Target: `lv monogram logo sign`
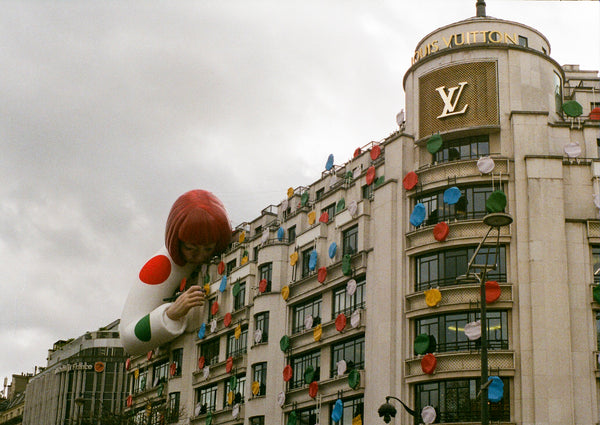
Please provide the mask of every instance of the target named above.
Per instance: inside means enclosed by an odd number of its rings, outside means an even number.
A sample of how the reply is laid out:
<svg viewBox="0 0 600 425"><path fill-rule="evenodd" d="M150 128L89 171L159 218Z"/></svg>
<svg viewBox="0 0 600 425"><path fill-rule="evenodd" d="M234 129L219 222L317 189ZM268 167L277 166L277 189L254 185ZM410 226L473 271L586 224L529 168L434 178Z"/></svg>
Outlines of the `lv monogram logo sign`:
<svg viewBox="0 0 600 425"><path fill-rule="evenodd" d="M450 116L463 114L467 111L468 103L460 110L456 112L456 108L460 99L463 89L467 84L466 80L465 82L460 82L458 86L453 87L449 88L447 92L445 86L443 86L436 88L441 97L444 104L442 114L436 118L444 118Z"/></svg>

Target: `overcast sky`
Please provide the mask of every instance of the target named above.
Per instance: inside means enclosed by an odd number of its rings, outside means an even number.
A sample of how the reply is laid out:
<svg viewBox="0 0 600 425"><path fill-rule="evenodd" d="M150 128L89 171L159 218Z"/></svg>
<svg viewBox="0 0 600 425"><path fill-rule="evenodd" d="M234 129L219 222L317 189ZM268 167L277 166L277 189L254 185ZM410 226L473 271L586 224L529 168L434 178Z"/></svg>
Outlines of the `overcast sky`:
<svg viewBox="0 0 600 425"><path fill-rule="evenodd" d="M319 178L329 154L334 154L336 165L348 161L356 148L396 131L395 116L405 105L402 79L418 40L438 27L474 16L476 0L304 1L181 1L119 2L1 0L0 29L0 308L0 378L46 365L47 351L56 340L77 337L119 318L125 297L141 266L163 245L165 219L174 200L188 189L209 189L225 202L234 225L257 218L263 208L284 198L287 188L308 185ZM600 69L600 9L598 1L523 1L487 0L487 15L521 22L540 30L551 41L551 56L561 64L581 64L582 69Z"/></svg>

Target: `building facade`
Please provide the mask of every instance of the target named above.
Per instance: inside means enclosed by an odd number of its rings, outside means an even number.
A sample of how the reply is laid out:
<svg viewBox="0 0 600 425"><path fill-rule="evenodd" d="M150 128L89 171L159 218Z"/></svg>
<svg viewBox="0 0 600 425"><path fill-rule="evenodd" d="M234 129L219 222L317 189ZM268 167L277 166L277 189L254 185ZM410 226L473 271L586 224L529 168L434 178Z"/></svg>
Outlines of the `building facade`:
<svg viewBox="0 0 600 425"><path fill-rule="evenodd" d="M117 320L109 325L69 341L58 341L49 352L47 367L30 379L25 392L25 406L23 414L23 424L32 425L49 425L98 424L103 419L118 417L125 403L125 387L127 376L124 366L126 355L120 343Z"/></svg>
<svg viewBox="0 0 600 425"><path fill-rule="evenodd" d="M421 410L429 405L436 413L436 423L472 423L480 421L481 340L469 332L480 317L480 284L460 280L472 258L479 263L497 259L486 277L491 283L486 332L490 376L496 376L503 385L502 399L489 403L491 421L504 424L597 424L599 419L600 276L595 275L600 265L600 159L600 82L597 71L585 71L574 65L561 66L550 55L550 44L541 33L523 24L489 17L484 14L434 30L417 44L412 66L405 73L406 118L399 121L399 130L379 142L353 149L352 159L339 166L328 160L320 179L305 187L290 188L281 204L266 207L255 220L237 226L232 247L209 269L208 300L194 331L142 357L128 359L127 407L136 424L188 423L195 424L382 424L377 411L388 395L398 397L419 414L415 419L399 405L394 423L421 423ZM491 211L501 211L511 215L513 222L477 252L478 245L490 228L482 219Z"/></svg>

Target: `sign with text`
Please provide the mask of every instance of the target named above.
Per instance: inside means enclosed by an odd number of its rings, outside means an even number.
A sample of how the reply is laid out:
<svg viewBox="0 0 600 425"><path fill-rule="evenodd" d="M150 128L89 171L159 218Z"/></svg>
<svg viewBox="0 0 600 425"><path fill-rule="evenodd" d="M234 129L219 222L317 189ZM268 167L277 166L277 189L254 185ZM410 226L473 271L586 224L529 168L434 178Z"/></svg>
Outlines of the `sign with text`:
<svg viewBox="0 0 600 425"><path fill-rule="evenodd" d="M449 66L433 71L419 78L419 139L438 132L446 132L454 129L486 125L499 125L498 104L497 73L496 62L473 62Z"/></svg>

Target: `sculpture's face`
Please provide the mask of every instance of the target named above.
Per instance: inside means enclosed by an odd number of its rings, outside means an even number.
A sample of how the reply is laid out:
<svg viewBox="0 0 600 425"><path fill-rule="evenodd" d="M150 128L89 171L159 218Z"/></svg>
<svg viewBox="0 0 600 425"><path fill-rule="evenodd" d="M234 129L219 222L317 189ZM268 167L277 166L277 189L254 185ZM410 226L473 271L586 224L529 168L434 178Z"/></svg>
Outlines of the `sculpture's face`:
<svg viewBox="0 0 600 425"><path fill-rule="evenodd" d="M209 262L215 249L216 245L215 243L204 245L194 244L181 241L180 244L180 250L182 258L188 263L195 264L203 264Z"/></svg>

